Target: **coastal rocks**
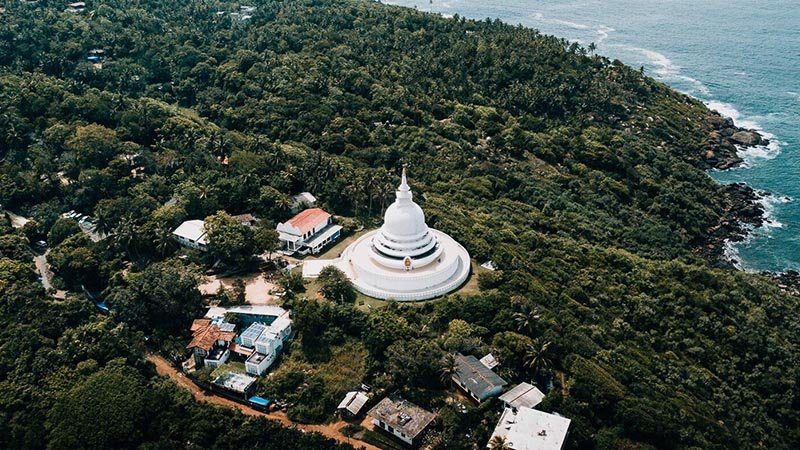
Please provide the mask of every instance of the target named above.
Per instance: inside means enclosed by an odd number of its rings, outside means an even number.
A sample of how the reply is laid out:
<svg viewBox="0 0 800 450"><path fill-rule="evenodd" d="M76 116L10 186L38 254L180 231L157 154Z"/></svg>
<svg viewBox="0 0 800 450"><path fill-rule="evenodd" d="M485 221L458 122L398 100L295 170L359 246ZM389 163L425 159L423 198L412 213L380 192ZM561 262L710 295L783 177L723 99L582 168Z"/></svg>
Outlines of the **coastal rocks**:
<svg viewBox="0 0 800 450"><path fill-rule="evenodd" d="M755 146L762 145L763 140L761 135L754 131L737 131L730 136L730 140L740 145L750 147Z"/></svg>
<svg viewBox="0 0 800 450"><path fill-rule="evenodd" d="M743 183L733 183L721 186L729 200L725 213L717 225L707 230L708 236L708 241L705 246L698 248L697 251L718 267L733 267L736 262L728 260L725 254L725 247L728 242L738 242L745 239L750 230L760 227L764 222L764 208L758 200L768 193L758 192Z"/></svg>
<svg viewBox="0 0 800 450"><path fill-rule="evenodd" d="M796 296L800 295L800 273L794 270L790 270L779 274L767 272L762 274L769 277L775 281L779 289L783 292L790 295Z"/></svg>
<svg viewBox="0 0 800 450"><path fill-rule="evenodd" d="M738 154L740 148L745 148L766 145L770 142L755 130L741 128L736 126L731 118L722 116L713 110L706 119L710 127L708 148L700 162L700 168L707 170L712 168L724 170L736 167L743 163L743 159Z"/></svg>

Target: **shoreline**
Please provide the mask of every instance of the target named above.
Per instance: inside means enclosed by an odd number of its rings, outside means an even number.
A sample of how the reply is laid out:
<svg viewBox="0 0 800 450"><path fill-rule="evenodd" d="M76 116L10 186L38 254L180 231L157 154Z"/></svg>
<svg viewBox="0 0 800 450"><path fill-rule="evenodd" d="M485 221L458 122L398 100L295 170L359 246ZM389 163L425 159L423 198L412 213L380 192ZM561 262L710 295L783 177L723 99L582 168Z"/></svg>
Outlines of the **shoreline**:
<svg viewBox="0 0 800 450"><path fill-rule="evenodd" d="M707 241L696 248L697 253L701 254L712 266L750 272L739 267L739 262L728 253L727 248L731 243L737 243L749 239L753 231L765 225L769 218L762 200L775 195L769 191L755 189L742 182L718 185L730 201L726 210L717 224L709 228ZM716 110L711 110L707 120L710 129L708 146L703 156L694 162L697 167L705 171L714 170L729 170L743 165L746 161L739 155L740 151L750 148L766 146L770 144L770 140L764 137L760 130L737 127L732 118L724 116ZM759 271L752 271L771 278L782 291L800 295L800 273L794 270L786 270L781 272Z"/></svg>
<svg viewBox="0 0 800 450"><path fill-rule="evenodd" d="M719 184L729 201L725 211L717 224L709 228L707 241L695 250L716 267L730 268L742 270L736 265L740 262L731 257L726 250L730 243L741 242L747 240L753 230L762 227L767 219L765 209L760 200L771 193L757 190L744 183ZM739 150L769 145L769 140L764 138L759 131L736 126L732 118L724 116L715 110L711 110L707 118L707 123L710 129L708 136L708 145L703 155L695 161L695 166L703 170L727 170L741 166L745 161L739 154Z"/></svg>

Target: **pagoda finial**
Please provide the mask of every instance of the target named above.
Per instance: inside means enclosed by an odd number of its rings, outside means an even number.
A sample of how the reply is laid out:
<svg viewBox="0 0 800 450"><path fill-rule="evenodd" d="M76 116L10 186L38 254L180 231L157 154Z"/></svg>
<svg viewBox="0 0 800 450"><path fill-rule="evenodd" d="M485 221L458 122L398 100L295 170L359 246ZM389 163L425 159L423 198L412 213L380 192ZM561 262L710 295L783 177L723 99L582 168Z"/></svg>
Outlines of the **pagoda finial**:
<svg viewBox="0 0 800 450"><path fill-rule="evenodd" d="M401 183L397 189L396 196L398 200L402 199L406 199L410 200L412 197L410 186L408 185L406 171L407 165L403 164L401 179Z"/></svg>

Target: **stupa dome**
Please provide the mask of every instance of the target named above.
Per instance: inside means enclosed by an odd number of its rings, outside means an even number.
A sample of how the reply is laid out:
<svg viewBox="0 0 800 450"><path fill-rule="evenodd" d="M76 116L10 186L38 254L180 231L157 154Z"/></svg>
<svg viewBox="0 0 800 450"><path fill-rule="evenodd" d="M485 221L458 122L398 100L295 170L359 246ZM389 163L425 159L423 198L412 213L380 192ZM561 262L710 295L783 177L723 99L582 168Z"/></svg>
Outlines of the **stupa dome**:
<svg viewBox="0 0 800 450"><path fill-rule="evenodd" d="M394 203L388 207L384 215L382 228L368 232L347 247L339 258L332 260L306 261L303 266L304 277L314 278L326 265L334 265L345 273L359 292L375 298L403 301L424 300L444 295L455 290L465 282L470 273L470 258L466 250L446 233L428 227L425 221L425 215L420 206L416 204L406 178L406 172L404 168Z"/></svg>
<svg viewBox="0 0 800 450"><path fill-rule="evenodd" d="M414 237L426 233L428 228L425 222L425 218L424 213L420 206L412 201L403 203L397 202L390 205L387 209L384 216L384 223L380 230L387 235L400 238L409 237Z"/></svg>

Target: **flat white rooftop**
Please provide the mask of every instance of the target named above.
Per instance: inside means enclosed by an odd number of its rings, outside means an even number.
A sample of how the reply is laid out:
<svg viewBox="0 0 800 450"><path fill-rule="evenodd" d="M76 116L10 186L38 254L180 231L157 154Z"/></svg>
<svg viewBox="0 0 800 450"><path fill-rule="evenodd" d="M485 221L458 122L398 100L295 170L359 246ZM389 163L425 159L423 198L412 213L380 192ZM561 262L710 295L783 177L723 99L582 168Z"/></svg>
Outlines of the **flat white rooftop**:
<svg viewBox="0 0 800 450"><path fill-rule="evenodd" d="M241 305L243 306L223 307L210 307L208 311L204 316L208 318L223 317L227 312L246 315L260 315L280 317L289 314L286 310L278 306L272 305Z"/></svg>
<svg viewBox="0 0 800 450"><path fill-rule="evenodd" d="M206 231L204 227L204 220L190 220L184 222L173 231L174 235L202 244L206 244L206 238L205 240Z"/></svg>
<svg viewBox="0 0 800 450"><path fill-rule="evenodd" d="M509 448L515 450L561 450L565 443L569 426L571 421L564 417L528 408L522 407L515 412L510 408L505 409L489 441L488 447L496 436L502 437Z"/></svg>

